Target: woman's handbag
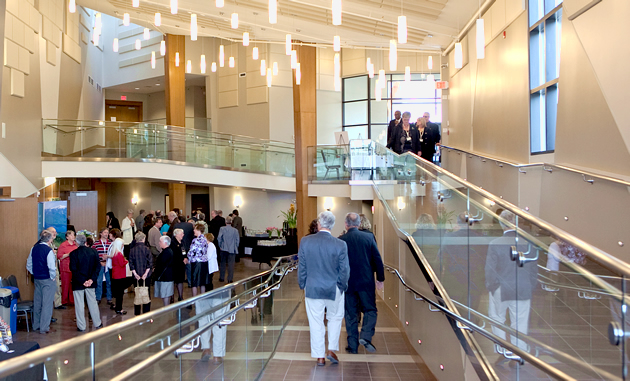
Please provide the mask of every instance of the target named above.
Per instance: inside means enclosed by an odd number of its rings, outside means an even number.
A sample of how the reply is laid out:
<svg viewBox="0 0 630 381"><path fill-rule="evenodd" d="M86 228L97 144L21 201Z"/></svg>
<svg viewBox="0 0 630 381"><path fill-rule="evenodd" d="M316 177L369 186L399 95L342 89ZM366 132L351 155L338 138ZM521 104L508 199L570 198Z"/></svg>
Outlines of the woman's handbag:
<svg viewBox="0 0 630 381"><path fill-rule="evenodd" d="M141 279L142 280L138 280L138 286L134 288L135 295L134 300L134 305L142 305L150 303L151 301L149 294L149 290L146 284L145 280ZM140 281L142 281L143 286L140 286Z"/></svg>

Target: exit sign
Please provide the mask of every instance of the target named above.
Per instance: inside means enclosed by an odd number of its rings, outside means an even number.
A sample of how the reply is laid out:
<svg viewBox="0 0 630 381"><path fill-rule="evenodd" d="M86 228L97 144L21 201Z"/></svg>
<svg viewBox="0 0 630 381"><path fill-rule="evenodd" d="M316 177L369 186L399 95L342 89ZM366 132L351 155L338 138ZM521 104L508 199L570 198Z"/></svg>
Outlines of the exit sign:
<svg viewBox="0 0 630 381"><path fill-rule="evenodd" d="M436 84L436 89L448 89L449 87L449 83L446 81L437 81Z"/></svg>
<svg viewBox="0 0 630 381"><path fill-rule="evenodd" d="M122 95L121 98L122 101L126 101L127 100L127 96Z"/></svg>

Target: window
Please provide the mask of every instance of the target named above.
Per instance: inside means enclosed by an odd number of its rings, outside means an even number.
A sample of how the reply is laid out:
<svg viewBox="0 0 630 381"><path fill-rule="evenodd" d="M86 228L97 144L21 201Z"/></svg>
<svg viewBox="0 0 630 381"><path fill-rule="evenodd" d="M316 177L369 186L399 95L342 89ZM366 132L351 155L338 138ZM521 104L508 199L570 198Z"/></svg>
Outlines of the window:
<svg viewBox="0 0 630 381"><path fill-rule="evenodd" d="M559 84L560 43L561 35L562 0L529 0L529 20L530 30L529 34L530 90L530 150L531 154L553 152L555 148L555 138Z"/></svg>
<svg viewBox="0 0 630 381"><path fill-rule="evenodd" d="M425 74L412 74L411 81L406 83L402 74L390 74L385 76L387 81L386 89L382 91L382 100L377 102L375 98L375 86L378 75L371 79L366 75L343 79L343 124L343 130L348 132L349 139L371 139L385 145L387 136L387 126L396 110L412 112L412 123L425 112L429 112L431 116L431 121L440 125L442 116L441 95L441 90L436 90L433 82L428 82ZM439 74L434 74L435 80L439 81Z"/></svg>

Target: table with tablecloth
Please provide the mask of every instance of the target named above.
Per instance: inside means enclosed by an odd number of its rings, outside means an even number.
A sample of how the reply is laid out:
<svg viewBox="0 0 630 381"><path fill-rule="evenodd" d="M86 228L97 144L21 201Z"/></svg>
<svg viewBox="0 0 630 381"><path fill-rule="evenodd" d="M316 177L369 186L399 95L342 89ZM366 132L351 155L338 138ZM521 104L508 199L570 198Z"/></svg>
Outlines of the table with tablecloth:
<svg viewBox="0 0 630 381"><path fill-rule="evenodd" d="M0 351L0 367L2 367L2 362L11 360L17 357L39 349L40 347L37 342L15 342L8 345L9 349L14 352L8 353ZM0 381L13 381L36 380L41 380L45 379L45 373L44 364L42 363L4 378L0 378Z"/></svg>

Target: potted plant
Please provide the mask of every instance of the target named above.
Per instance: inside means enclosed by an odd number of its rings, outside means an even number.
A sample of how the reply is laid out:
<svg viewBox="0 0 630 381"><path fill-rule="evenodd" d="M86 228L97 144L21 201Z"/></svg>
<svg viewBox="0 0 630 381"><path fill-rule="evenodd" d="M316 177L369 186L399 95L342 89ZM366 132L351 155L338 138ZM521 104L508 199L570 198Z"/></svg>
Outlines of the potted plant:
<svg viewBox="0 0 630 381"><path fill-rule="evenodd" d="M285 219L283 225L285 227L287 236L296 235L297 233L297 211L294 204L292 202L288 211L284 212L284 211L280 212Z"/></svg>

